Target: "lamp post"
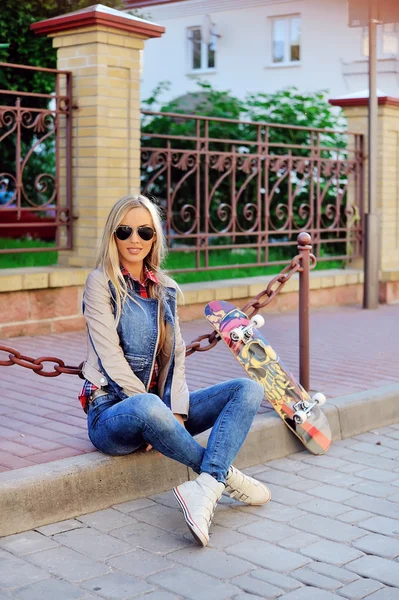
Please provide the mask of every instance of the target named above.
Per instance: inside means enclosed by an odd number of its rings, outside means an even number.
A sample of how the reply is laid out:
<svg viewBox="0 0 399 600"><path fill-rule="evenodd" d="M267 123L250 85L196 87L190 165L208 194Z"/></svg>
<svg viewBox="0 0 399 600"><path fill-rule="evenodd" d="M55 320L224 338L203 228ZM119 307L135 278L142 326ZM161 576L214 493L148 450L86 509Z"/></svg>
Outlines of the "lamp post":
<svg viewBox="0 0 399 600"><path fill-rule="evenodd" d="M378 102L376 81L377 77L377 24L399 22L399 3L391 0L348 0L349 16L349 27L363 27L368 26L369 34L369 103L368 126L368 201L365 216L364 259L364 281L363 308L374 309L378 307L379 297L380 236L380 219L377 202L378 152Z"/></svg>
<svg viewBox="0 0 399 600"><path fill-rule="evenodd" d="M368 20L369 40L369 103L368 126L368 155L369 159L368 170L368 208L365 217L365 268L364 287L363 308L374 309L378 308L379 300L380 227L379 222L379 215L377 205L378 141L378 101L376 80L377 76L377 58L376 54L377 42L377 8L374 1L370 0Z"/></svg>

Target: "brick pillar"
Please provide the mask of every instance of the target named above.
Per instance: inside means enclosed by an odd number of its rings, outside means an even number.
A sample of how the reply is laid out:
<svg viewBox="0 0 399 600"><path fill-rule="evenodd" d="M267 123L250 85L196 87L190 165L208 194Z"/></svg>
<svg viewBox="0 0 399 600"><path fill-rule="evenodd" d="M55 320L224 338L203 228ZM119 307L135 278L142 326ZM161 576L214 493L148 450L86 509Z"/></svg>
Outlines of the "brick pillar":
<svg viewBox="0 0 399 600"><path fill-rule="evenodd" d="M379 96L378 142L378 208L381 219L381 260L380 264L382 280L385 272L399 269L399 99L383 96ZM368 150L368 98L351 98L331 99L330 104L342 107L348 122L348 130L355 133L363 133L365 137L364 149L365 153L364 183L365 195L367 200Z"/></svg>
<svg viewBox="0 0 399 600"><path fill-rule="evenodd" d="M73 225L74 250L60 252L59 263L64 266L93 267L99 238L102 233L104 222L111 206L122 196L128 193L138 193L140 189L140 80L141 56L145 39L162 36L164 28L99 4L88 8L34 24L32 28L36 33L50 36L57 51L57 69L72 71L74 108L72 120L73 215L76 219ZM67 185L61 173L61 186Z"/></svg>

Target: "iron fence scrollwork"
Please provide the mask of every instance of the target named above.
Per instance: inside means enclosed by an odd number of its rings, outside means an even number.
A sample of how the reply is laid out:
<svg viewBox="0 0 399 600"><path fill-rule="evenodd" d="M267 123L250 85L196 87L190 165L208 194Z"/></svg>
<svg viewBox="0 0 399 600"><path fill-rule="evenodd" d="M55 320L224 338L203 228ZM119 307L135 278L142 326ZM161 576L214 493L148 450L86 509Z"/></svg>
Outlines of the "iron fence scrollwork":
<svg viewBox="0 0 399 600"><path fill-rule="evenodd" d="M11 69L15 72L27 71L32 72L32 77L39 74L47 91L36 93L6 89L0 89L0 237L33 237L52 242L51 246L38 248L33 246L29 251L46 251L72 248L72 197L71 150L72 128L71 120L72 104L72 86L71 73L66 71L0 63L0 69ZM4 248L0 247L0 253L23 252L26 248Z"/></svg>
<svg viewBox="0 0 399 600"><path fill-rule="evenodd" d="M227 268L225 264L219 264L212 258L218 253L233 253L235 268L285 264L299 231L308 231L311 235L317 260L346 260L361 257L363 228L363 136L344 131L336 131L180 114L143 111L141 176L143 193L157 198L165 209L165 231L171 252L184 252L186 257L184 267L170 270L178 272ZM167 134L169 124L184 124L185 135Z"/></svg>

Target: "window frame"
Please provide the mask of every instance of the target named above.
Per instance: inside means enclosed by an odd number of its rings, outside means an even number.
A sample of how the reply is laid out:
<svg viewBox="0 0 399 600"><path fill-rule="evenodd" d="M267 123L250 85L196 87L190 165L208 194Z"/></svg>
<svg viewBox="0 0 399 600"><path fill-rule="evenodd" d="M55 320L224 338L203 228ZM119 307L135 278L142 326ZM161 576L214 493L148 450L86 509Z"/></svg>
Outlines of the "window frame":
<svg viewBox="0 0 399 600"><path fill-rule="evenodd" d="M206 44L202 39L202 25L194 25L186 28L187 33L188 51L187 56L188 54L188 70L189 74L195 74L215 72L216 68L216 57L218 51L214 50L214 66L209 67L210 53L210 44ZM201 64L199 68L194 68L194 44L193 33L195 30L199 30L201 34Z"/></svg>
<svg viewBox="0 0 399 600"><path fill-rule="evenodd" d="M269 29L270 33L270 42L269 46L270 50L270 66L274 68L291 66L300 66L302 62L302 17L301 13L292 13L284 15L277 15L269 17L270 25ZM275 61L274 43L275 45L274 29L276 21L285 21L284 30L284 57L282 62ZM291 60L292 30L292 21L295 19L299 19L300 24L299 47L299 60Z"/></svg>
<svg viewBox="0 0 399 600"><path fill-rule="evenodd" d="M399 58L399 23L394 23L395 28L397 44L397 53L383 53L383 46L385 29L385 25L393 25L391 24L381 24L377 26L377 59L380 60L394 58ZM368 26L362 28L361 43L361 52L363 59L368 59Z"/></svg>

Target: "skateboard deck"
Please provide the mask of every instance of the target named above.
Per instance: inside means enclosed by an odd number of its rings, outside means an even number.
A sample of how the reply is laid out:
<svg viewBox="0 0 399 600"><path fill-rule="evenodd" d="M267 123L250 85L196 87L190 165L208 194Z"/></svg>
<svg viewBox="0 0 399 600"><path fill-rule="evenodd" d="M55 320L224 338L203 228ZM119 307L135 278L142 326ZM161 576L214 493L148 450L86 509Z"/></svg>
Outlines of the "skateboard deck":
<svg viewBox="0 0 399 600"><path fill-rule="evenodd" d="M327 450L331 443L331 433L328 421L317 402L312 400L307 392L297 381L272 348L269 343L253 326L253 322L240 310L229 302L216 300L209 303L205 309L205 316L227 346L252 379L262 384L265 392L265 397L290 430L295 434L310 452L317 455L324 454ZM242 335L242 328L248 328L248 334ZM304 422L297 422L302 418Z"/></svg>

